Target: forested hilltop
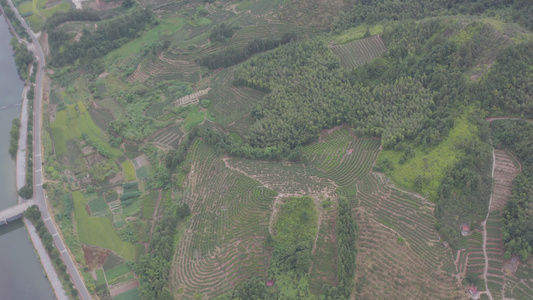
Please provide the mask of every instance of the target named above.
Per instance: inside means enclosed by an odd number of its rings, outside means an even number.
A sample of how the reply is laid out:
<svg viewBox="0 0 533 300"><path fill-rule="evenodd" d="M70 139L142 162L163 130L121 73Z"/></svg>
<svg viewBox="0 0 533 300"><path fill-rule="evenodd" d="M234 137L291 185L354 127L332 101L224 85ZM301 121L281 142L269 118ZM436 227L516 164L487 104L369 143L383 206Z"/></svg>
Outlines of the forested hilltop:
<svg viewBox="0 0 533 300"><path fill-rule="evenodd" d="M463 299L474 285L484 299L530 299L533 295L533 263L529 260L533 241L528 235L530 180L528 142L532 126L514 119L533 120L533 26L531 1L417 0L332 1L306 0L159 0L87 1L79 10L46 4L24 14L34 31L42 31L40 38L48 57L43 137L47 195L66 241L82 270L89 290L101 299L359 299L415 298ZM16 3L19 10L29 8L26 2Z"/></svg>

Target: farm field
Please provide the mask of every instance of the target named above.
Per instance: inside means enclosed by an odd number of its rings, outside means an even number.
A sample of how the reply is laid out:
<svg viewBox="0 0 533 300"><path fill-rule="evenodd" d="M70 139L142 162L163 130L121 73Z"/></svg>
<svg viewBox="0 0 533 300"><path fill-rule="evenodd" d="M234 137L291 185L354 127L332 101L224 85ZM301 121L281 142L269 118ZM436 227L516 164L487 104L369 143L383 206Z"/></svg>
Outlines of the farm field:
<svg viewBox="0 0 533 300"><path fill-rule="evenodd" d="M214 77L211 89L205 98L211 99L212 103L208 110L209 113L213 116L216 123L224 125L229 125L239 119L244 115L250 112L254 104L258 103L263 98L264 93L247 88L232 86L231 82L233 69L230 68L222 71Z"/></svg>
<svg viewBox="0 0 533 300"><path fill-rule="evenodd" d="M377 57L381 56L386 51L386 47L380 36L376 35L377 36L370 37L340 45L330 46L333 53L339 57L342 65L345 69L350 69L366 63Z"/></svg>
<svg viewBox="0 0 533 300"><path fill-rule="evenodd" d="M143 82L149 78L153 80L178 80L190 82L195 82L199 80L199 74L200 68L196 63L187 61L173 59L164 56L163 53L154 60L144 60L138 67L128 78L128 82Z"/></svg>
<svg viewBox="0 0 533 300"><path fill-rule="evenodd" d="M126 181L135 181L136 179L135 173L135 169L131 161L129 160L125 160L121 165L123 169Z"/></svg>
<svg viewBox="0 0 533 300"><path fill-rule="evenodd" d="M262 242L268 229L270 207L277 193L267 189L261 190L260 183L226 167L222 158L216 155L212 148L197 139L188 156L192 161L191 174L183 185L190 191L188 203L193 213L188 226L176 249L171 274L171 284L174 290L179 292L180 297L191 300L196 293L211 297L226 292L248 277L257 276L264 278L266 274L266 264ZM214 172L218 175L213 177Z"/></svg>
<svg viewBox="0 0 533 300"><path fill-rule="evenodd" d="M490 209L490 211L503 211L503 210L512 191L512 185L515 178L520 171L520 166L518 162L509 151L494 149L495 157L494 184L493 193L493 197Z"/></svg>
<svg viewBox="0 0 533 300"><path fill-rule="evenodd" d="M506 298L525 299L533 295L533 287L524 280L523 276L520 270L528 267L522 263L518 263L514 267L512 262L515 258L505 260L502 229L503 223L501 213L511 193L513 181L520 169L520 164L509 150L494 149L495 162L494 167L494 181L492 199L488 217L485 225L481 224L480 229L474 231L468 240L468 248L461 251L461 255L458 259L460 272L467 276L474 276L478 278L478 291L486 291L485 284L494 299L502 299ZM482 226L486 226L486 252L488 261L486 263L482 245L483 241ZM484 274L485 264L487 268L486 276Z"/></svg>
<svg viewBox="0 0 533 300"><path fill-rule="evenodd" d="M123 241L116 232L110 220L106 218L89 216L87 213L85 206L86 201L84 195L79 192L73 192L74 210L74 214L76 219L77 229L77 233L81 242L110 249L115 251L123 257L129 260L135 260L135 248L133 244Z"/></svg>
<svg viewBox="0 0 533 300"><path fill-rule="evenodd" d="M379 140L355 137L351 129L344 127L322 135L323 141L303 148L306 164L281 164L273 162L252 161L233 158L227 161L228 165L259 181L280 194L303 195L315 196L320 195L335 197L341 195L345 196L357 213L356 219L360 229L359 233L356 278L356 290L358 296L383 298L392 297L404 298L410 295L421 298L431 295L443 299L457 298L462 295L461 287L451 275L457 273L450 250L445 248L439 241L439 237L433 226L435 219L433 215L434 204L422 198L398 190L388 185L381 175L371 172L371 167L378 153ZM324 213L315 251L324 255L314 255L311 273L311 284L320 275L321 280L335 282L335 269L330 266L335 251L325 245L324 232L328 230L328 213ZM429 277L425 275L430 273L434 275ZM316 292L318 288L310 288Z"/></svg>
<svg viewBox="0 0 533 300"><path fill-rule="evenodd" d="M122 152L112 147L101 138L101 132L100 128L96 126L91 117L84 104L80 102L77 103L70 105L64 110L58 111L56 114L55 120L50 124L52 133L56 155L61 155L67 151L67 141L74 138L80 139L83 133L87 134L89 138L102 148L105 149L115 157L118 157Z"/></svg>

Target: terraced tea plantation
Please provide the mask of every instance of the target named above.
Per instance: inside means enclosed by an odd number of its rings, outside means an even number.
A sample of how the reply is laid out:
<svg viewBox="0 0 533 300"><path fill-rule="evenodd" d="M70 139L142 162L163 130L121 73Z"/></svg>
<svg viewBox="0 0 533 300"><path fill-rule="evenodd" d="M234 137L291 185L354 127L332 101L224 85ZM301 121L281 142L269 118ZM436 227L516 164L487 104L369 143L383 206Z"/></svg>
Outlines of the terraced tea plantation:
<svg viewBox="0 0 533 300"><path fill-rule="evenodd" d="M146 60L138 66L138 68L128 77L128 81L133 82L143 82L152 77L155 80L172 80L176 79L184 81L193 82L197 81L199 78L199 73L200 67L193 62L177 60L166 57L162 54L154 60Z"/></svg>
<svg viewBox="0 0 533 300"><path fill-rule="evenodd" d="M375 174L368 174L357 182L357 199L360 205L357 209L357 219L360 229L358 242L359 252L357 256L356 296L364 298L387 299L421 299L429 297L433 299L461 299L464 294L458 281L450 275L457 273L450 250L444 247L434 227L435 221L433 214L434 205L421 197L398 190L386 184L385 179ZM433 274L428 276L423 274Z"/></svg>
<svg viewBox="0 0 533 300"><path fill-rule="evenodd" d="M518 262L517 257L504 260L504 250L502 228L504 226L501 213L511 193L513 182L520 168L520 164L508 150L494 149L494 181L492 199L487 220L485 225L487 233L485 250L487 257L486 261L483 249L483 224L475 224L476 229L469 238L467 249L458 250L457 259L459 270L464 275L479 278L478 289L481 293L481 299L489 299L487 292L489 291L493 299L513 298L518 299L530 299L533 294L533 286L531 280L531 275L525 275L526 271L521 271L529 267Z"/></svg>
<svg viewBox="0 0 533 300"><path fill-rule="evenodd" d="M209 113L212 114L216 122L224 125L228 125L236 121L246 114L250 112L253 106L263 98L264 94L261 92L247 88L240 87L236 87L231 84L232 76L232 71L224 70L218 74L215 78L211 89L205 98L210 99L213 101L209 109Z"/></svg>
<svg viewBox="0 0 533 300"><path fill-rule="evenodd" d="M184 299L191 299L197 293L210 297L226 292L247 278L254 276L265 277L267 264L263 246L263 241L267 232L270 214L270 207L276 195L273 191L260 188L261 184L237 171L227 168L222 158L216 156L214 150L200 140L196 140L193 149L189 151L189 158L193 161L189 178L185 181L185 186L190 192L186 197L192 212L192 217L175 253L171 274L173 289Z"/></svg>
<svg viewBox="0 0 533 300"><path fill-rule="evenodd" d="M382 55L387 50L383 41L379 35L374 36L340 45L337 45L330 47L334 54L340 58L341 64L344 68L351 69L355 67L366 63L373 59Z"/></svg>
<svg viewBox="0 0 533 300"><path fill-rule="evenodd" d="M380 140L356 137L352 129L342 126L322 135L320 141L304 148L304 163L286 163L230 158L217 156L210 146L197 139L187 158L192 161L191 173L186 180L186 187L190 192L186 198L194 215L177 248L172 273L173 290L183 299L193 299L194 295L212 297L230 290L245 279L256 275L266 280L268 254L262 245L270 223L276 199L290 195L308 195L320 203L320 224L313 252L313 262L310 272L311 291L318 295L323 284L336 282L335 214L334 207L335 199L340 195L347 197L357 214L357 220L360 229L355 283L358 296L374 298L423 298L431 295L441 299L461 298L464 294L461 285L452 275L458 273L451 251L442 244L434 228L433 204L420 197L396 189L378 174L372 173L371 169L379 151Z"/></svg>

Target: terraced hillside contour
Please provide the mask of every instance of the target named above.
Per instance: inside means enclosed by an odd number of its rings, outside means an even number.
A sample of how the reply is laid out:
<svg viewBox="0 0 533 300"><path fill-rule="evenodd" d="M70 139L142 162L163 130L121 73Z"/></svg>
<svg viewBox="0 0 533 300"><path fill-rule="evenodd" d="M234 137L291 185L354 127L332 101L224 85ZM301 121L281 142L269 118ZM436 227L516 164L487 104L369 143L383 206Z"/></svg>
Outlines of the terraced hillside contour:
<svg viewBox="0 0 533 300"><path fill-rule="evenodd" d="M173 263L172 286L182 299L192 299L197 293L210 297L223 293L251 276L258 276L265 279L268 257L262 246L275 205L275 199L290 195L308 195L317 200L345 196L357 213L357 219L360 229L354 295L363 297L394 298L424 298L429 296L444 299L460 299L464 294L458 281L451 275L457 272L451 253L440 241L434 227L433 204L418 196L398 190L388 184L383 177L370 171L379 151L380 139L359 138L354 135L352 129L340 127L323 134L319 142L303 148L305 163L286 163L217 157L211 147L198 140L189 154L189 159L193 161L190 175L186 182L190 193L186 198L193 212L191 222L179 244ZM317 242L314 249L311 283L316 284L336 281L336 268L324 268L325 264L335 261L335 249L329 249L325 243L334 223L331 211L321 210Z"/></svg>
<svg viewBox="0 0 533 300"><path fill-rule="evenodd" d="M519 164L509 151L494 149L494 182L492 194L492 199L486 221L481 227L486 226L486 231L485 242L483 238L482 228L474 231L469 240L468 249L459 251L458 259L460 272L464 273L464 275L474 274L479 276L481 280L478 288L482 298L491 299L503 299L512 295L515 287L514 283L521 281L510 274L504 274L504 261L503 256L504 252L502 231L503 223L501 220L501 214L511 193L513 182L520 168ZM526 294L533 295L533 289L526 286ZM521 297L520 292L516 299L526 299ZM485 252L483 249L483 241L485 245Z"/></svg>
<svg viewBox="0 0 533 300"><path fill-rule="evenodd" d="M387 49L379 34L374 36L340 45L331 46L331 51L340 58L341 64L344 68L349 69L362 65L383 54Z"/></svg>
<svg viewBox="0 0 533 300"><path fill-rule="evenodd" d="M512 192L512 185L515 178L520 169L519 163L516 160L511 154L504 150L494 149L496 164L494 174L494 180L493 197L490 209L492 212L497 210L502 211L506 204L508 199Z"/></svg>
<svg viewBox="0 0 533 300"><path fill-rule="evenodd" d="M184 96L176 100L177 107L178 106L183 106L194 103L198 103L199 101L199 97L206 95L209 92L210 88L208 88L196 92L192 94Z"/></svg>
<svg viewBox="0 0 533 300"><path fill-rule="evenodd" d="M200 67L193 62L178 60L166 57L163 52L154 59L147 59L140 63L137 68L128 78L128 82L144 82L151 77L155 80L175 80L175 79L194 82L199 78L199 73Z"/></svg>
<svg viewBox="0 0 533 300"><path fill-rule="evenodd" d="M371 173L357 182L357 199L360 205L357 209L357 219L360 229L359 233L356 278L356 297L380 299L424 299L429 297L433 299L462 299L463 295L458 281L450 275L457 273L450 250L444 246L434 228L435 220L433 213L434 205L422 198L399 190L387 184L386 179L378 174Z"/></svg>
<svg viewBox="0 0 533 300"><path fill-rule="evenodd" d="M190 193L185 197L192 210L192 215L189 225L177 247L172 265L171 278L173 290L183 299L192 299L197 292L209 298L228 291L247 278L255 276L265 277L267 264L264 253L263 241L268 229L270 206L277 194L269 190L261 190L259 182L226 167L221 157L217 156L212 148L198 139L189 153L188 159L193 160L190 175L185 184Z"/></svg>

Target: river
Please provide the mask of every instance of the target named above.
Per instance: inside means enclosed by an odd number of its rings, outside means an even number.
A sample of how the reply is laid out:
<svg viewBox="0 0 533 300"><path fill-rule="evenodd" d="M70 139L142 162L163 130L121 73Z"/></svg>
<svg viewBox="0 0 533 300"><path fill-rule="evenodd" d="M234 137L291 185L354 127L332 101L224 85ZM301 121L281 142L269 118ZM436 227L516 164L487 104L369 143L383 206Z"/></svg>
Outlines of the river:
<svg viewBox="0 0 533 300"><path fill-rule="evenodd" d="M28 236L26 229L20 219L7 225L0 226L0 300L50 300L55 299L54 293L41 265L38 257ZM17 200L15 176L15 162L11 158L8 152L10 137L9 133L13 119L20 116L21 107L16 105L21 103L21 97L24 84L19 77L15 66L13 54L9 44L11 37L8 27L3 16L0 16L0 189L1 193L0 200L0 210L17 204ZM2 108L8 106L10 108Z"/></svg>

